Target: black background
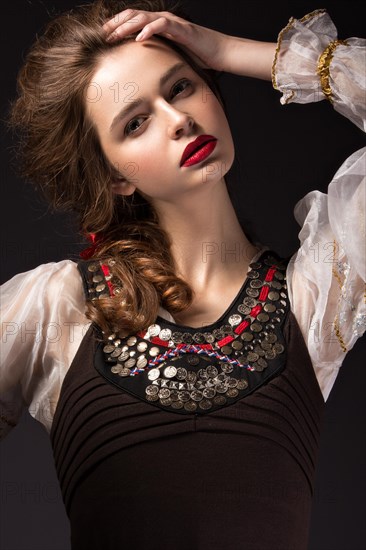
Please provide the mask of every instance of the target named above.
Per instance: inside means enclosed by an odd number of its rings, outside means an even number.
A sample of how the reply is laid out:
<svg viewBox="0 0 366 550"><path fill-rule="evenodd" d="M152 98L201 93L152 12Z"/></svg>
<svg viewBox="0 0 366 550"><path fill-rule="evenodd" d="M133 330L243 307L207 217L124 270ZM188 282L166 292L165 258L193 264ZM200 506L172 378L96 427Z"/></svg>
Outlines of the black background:
<svg viewBox="0 0 366 550"><path fill-rule="evenodd" d="M334 111L328 102L282 106L279 102L280 94L267 82L226 74L220 78L236 148L236 159L230 175L235 188L235 209L250 231L255 229L258 238L285 256L297 249L299 228L293 216L293 206L311 189L327 190L327 185L342 162L353 152L366 144L364 134L350 122ZM366 550L365 514L365 473L366 455L364 431L366 378L364 364L365 336L348 353L326 405L326 418L322 437L314 502L309 550ZM1 493L0 546L2 550L69 550L69 529L54 469L49 437L43 427L26 412L18 425L0 445L1 469ZM84 246L69 215L51 213L29 184L17 178L11 160L11 136L3 129L1 166L1 282L43 263L76 257ZM298 18L318 8L326 8L338 29L338 37L365 36L365 8L362 2L332 2L317 4L309 1L272 3L227 1L223 2L185 0L186 10L196 22L228 34L261 40L276 41L278 33L291 16ZM16 0L2 5L1 119L5 117L9 99L14 96L16 74L26 50L47 19L55 13L75 6L75 0Z"/></svg>

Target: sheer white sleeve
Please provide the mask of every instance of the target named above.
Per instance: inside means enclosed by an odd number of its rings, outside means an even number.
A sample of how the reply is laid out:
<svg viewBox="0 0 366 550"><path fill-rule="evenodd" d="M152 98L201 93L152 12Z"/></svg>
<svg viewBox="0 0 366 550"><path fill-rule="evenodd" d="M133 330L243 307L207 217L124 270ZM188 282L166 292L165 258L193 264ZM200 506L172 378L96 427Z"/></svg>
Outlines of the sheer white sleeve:
<svg viewBox="0 0 366 550"><path fill-rule="evenodd" d="M0 377L0 419L1 437L5 436L18 422L24 408L28 408L30 414L44 425L49 433L63 380L84 335L90 324L85 315L85 301L80 274L75 263L70 260L65 260L41 265L30 271L18 274L1 286L1 319L2 331Z"/></svg>
<svg viewBox="0 0 366 550"><path fill-rule="evenodd" d="M337 39L337 30L326 10L317 10L298 20L291 18L288 24L280 33L278 39L278 44L273 66L273 84L275 88L282 92L281 103L286 104L291 102L302 103L316 102L327 98L331 101L336 111L348 118L362 130L366 131L366 39L353 37L342 40Z"/></svg>
<svg viewBox="0 0 366 550"><path fill-rule="evenodd" d="M317 191L310 192L295 205L294 215L301 228L299 235L300 247L291 259L287 273L291 307L298 321L307 345L324 398L328 397L346 353L350 350L366 328L365 284L366 260L365 210L366 198L366 147L352 154L337 172L329 185L327 194ZM360 129L365 129L366 107L366 40L353 38L338 42L336 28L325 10L318 10L299 20L291 19L286 28L281 31L273 67L273 85L282 93L281 102L285 104L291 102L306 103L326 98L331 101L335 109L355 123Z"/></svg>

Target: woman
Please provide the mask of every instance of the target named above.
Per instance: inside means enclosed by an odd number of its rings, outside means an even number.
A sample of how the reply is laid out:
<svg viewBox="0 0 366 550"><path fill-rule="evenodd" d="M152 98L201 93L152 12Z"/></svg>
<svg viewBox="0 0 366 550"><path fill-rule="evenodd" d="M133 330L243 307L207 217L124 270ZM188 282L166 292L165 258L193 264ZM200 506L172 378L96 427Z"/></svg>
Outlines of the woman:
<svg viewBox="0 0 366 550"><path fill-rule="evenodd" d="M141 12L122 11L101 29L100 25L118 12L95 7L55 21L33 49L20 77L20 96L12 112L12 123L27 131L24 173L40 184L54 203L70 206L78 212L82 230L97 235L96 246L86 254L93 260L77 265L70 260L38 268L4 285L4 297L11 296L8 319L20 323L40 318L43 329L62 325L61 337L44 336L20 346L12 324L5 325L10 358L5 364L4 399L8 431L21 412L15 406L14 371L24 368L23 357L30 356L23 393L24 401L39 403L35 416L49 428L60 482L70 519L74 548L129 545L158 547L237 548L245 541L246 548L306 548L311 494L322 410L345 353L363 332L361 235L352 234L354 226L346 228L355 246L342 250L348 241L337 200L345 170L362 175L363 151L356 153L339 173L329 191L330 226L321 194L308 197L297 209L305 229L333 244L338 271L308 261L311 239L305 239L296 257L283 259L246 235L237 220L224 178L234 159L233 141L219 94L201 67L274 81L286 101L318 99L322 93L359 126L363 125L357 59L363 41L335 42L334 29L325 11L317 11L301 21L292 21L280 36L279 44L240 40L188 23L168 13L158 14L162 6L135 5ZM309 33L313 40L306 61L313 70L317 60L322 80L313 74L298 83L288 67L298 67L295 50L306 47ZM244 454L247 483L238 487L235 511L224 517L223 492L241 472ZM114 524L115 508L144 511L144 529L139 530L136 518L130 517L121 534ZM352 67L352 86L345 92L335 76L345 58ZM346 208L357 209L362 203L362 188L351 185ZM33 300L20 309L24 296L46 293L38 311ZM345 296L352 288L353 310L340 300L338 282ZM325 341L324 328L333 321L337 340ZM105 530L91 528L90 519L101 515ZM123 39L145 28L148 33L141 41ZM166 455L175 473L163 484L167 469ZM81 280L90 303L86 318ZM140 465L154 459L153 473ZM258 513L265 521L266 529L258 529ZM187 455L199 466L187 469ZM238 246L239 258L225 253ZM333 55L332 82L328 68ZM120 467L130 477L117 475ZM92 494L95 503L84 504ZM214 528L224 518L224 528Z"/></svg>

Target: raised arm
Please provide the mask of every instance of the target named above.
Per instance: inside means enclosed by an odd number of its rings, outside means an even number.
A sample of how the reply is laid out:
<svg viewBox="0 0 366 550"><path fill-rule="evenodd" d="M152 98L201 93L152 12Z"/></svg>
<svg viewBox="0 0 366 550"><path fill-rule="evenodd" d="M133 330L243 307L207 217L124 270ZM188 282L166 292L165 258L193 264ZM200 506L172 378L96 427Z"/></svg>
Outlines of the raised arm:
<svg viewBox="0 0 366 550"><path fill-rule="evenodd" d="M315 10L298 20L291 17L287 25L280 31L277 43L260 41L228 35L193 23L168 12L155 12L127 9L118 14L103 26L108 41L117 41L130 34L139 32L136 40L146 40L155 35L160 35L175 41L203 66L220 71L272 81L274 88L282 92L281 104L292 102L305 103L327 99L334 105L335 109L351 120L362 129L365 129L366 109L366 87L364 71L366 64L366 40L359 38L338 39L336 27L325 9Z"/></svg>

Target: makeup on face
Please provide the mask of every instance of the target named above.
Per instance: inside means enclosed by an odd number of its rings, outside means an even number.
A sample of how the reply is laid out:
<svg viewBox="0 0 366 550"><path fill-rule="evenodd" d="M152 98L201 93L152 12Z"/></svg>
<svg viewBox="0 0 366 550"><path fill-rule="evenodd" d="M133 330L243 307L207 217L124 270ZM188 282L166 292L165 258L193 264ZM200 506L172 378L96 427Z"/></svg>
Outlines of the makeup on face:
<svg viewBox="0 0 366 550"><path fill-rule="evenodd" d="M230 167L234 158L234 147L228 121L219 101L201 77L169 47L156 39L143 43L127 42L101 58L97 68L91 79L91 86L99 90L98 101L90 101L87 105L88 114L97 131L102 149L107 159L129 183L113 192L125 195L133 193L135 189L152 202L181 200L182 194L197 189L223 177ZM209 164L215 165L214 169L204 168Z"/></svg>
<svg viewBox="0 0 366 550"><path fill-rule="evenodd" d="M181 166L191 166L198 163L202 161L210 155L216 146L217 140L214 136L208 135L199 135L195 140L188 144L183 153L181 160Z"/></svg>

